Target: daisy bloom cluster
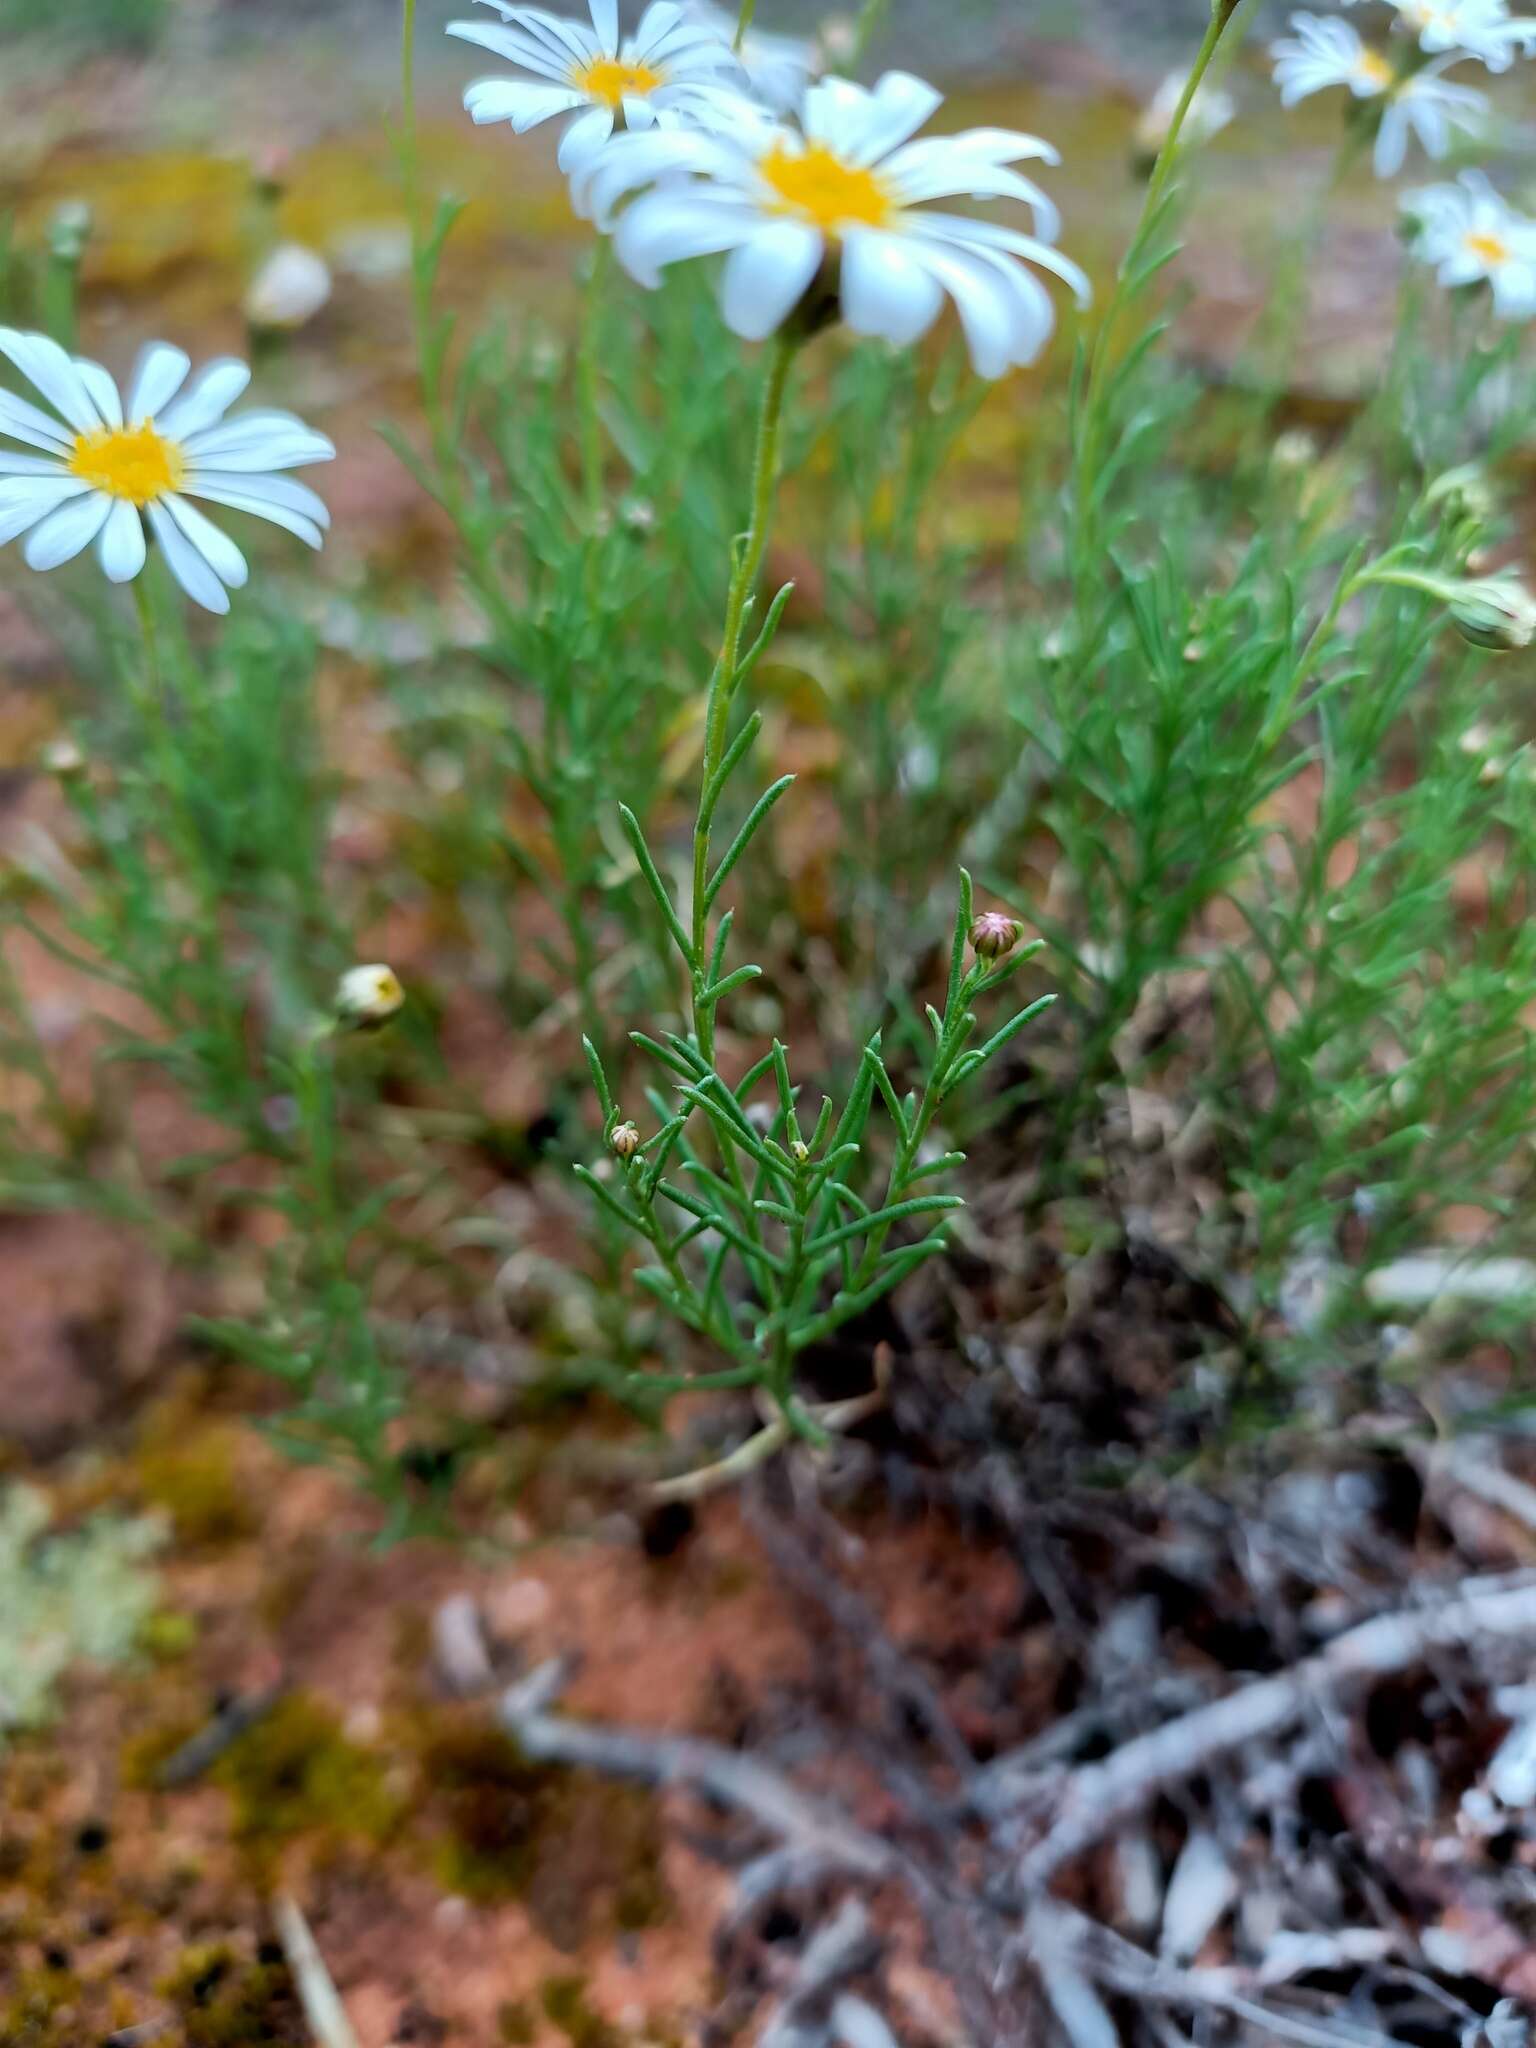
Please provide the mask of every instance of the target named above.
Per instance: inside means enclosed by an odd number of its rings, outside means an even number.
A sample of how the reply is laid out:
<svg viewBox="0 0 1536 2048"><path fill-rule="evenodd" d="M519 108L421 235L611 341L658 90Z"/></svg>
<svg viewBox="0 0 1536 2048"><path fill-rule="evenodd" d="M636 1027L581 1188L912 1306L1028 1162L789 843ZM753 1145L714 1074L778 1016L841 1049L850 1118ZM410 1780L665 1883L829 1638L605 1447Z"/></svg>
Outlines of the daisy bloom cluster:
<svg viewBox="0 0 1536 2048"><path fill-rule="evenodd" d="M1366 42L1350 22L1301 12L1291 18L1292 35L1273 44L1274 78L1287 108L1319 91L1344 87L1360 102L1380 102L1373 163L1378 177L1394 177L1404 163L1410 138L1416 137L1428 155L1437 159L1447 154L1455 130L1474 130L1486 116L1489 103L1483 93L1442 76L1444 71L1470 54L1460 47L1416 69L1412 54L1401 64L1384 49Z"/></svg>
<svg viewBox="0 0 1536 2048"><path fill-rule="evenodd" d="M809 46L747 35L739 61L730 44L731 22L708 0L652 0L632 38L619 36L616 0L589 0L591 26L500 0L483 0L502 15L502 24L453 23L448 33L493 49L530 76L479 80L466 91L465 104L476 121L507 120L518 134L554 117L572 115L557 152L577 213L612 235L621 263L638 282L654 288L669 264L704 255L725 256L721 303L728 326L747 339L763 339L798 314L808 322L835 307L852 330L906 345L920 337L953 300L977 371L991 378L1034 359L1055 326L1052 297L1031 268L1050 272L1086 302L1089 284L1082 270L1054 246L1060 219L1047 194L1012 167L1022 160L1058 161L1053 148L1035 136L995 128L917 139L942 97L919 78L891 71L871 89L834 76L812 82L816 56ZM934 208L942 198L1018 200L1031 209L1032 231Z"/></svg>
<svg viewBox="0 0 1536 2048"><path fill-rule="evenodd" d="M633 133L677 122L696 91L740 78L740 67L713 13L688 12L673 0L651 0L633 35L620 37L617 0L590 0L590 25L501 0L480 0L502 17L500 23L469 20L449 23L447 34L481 47L519 67L524 76L492 76L471 83L463 102L476 124L506 122L520 135L553 118L574 115L562 132L558 154L560 169L571 175L621 127Z"/></svg>
<svg viewBox="0 0 1536 2048"><path fill-rule="evenodd" d="M0 389L0 442L14 442L33 452L22 454L0 447L0 545L25 535L24 558L37 571L58 567L94 543L101 568L112 582L127 583L144 567L150 537L185 594L213 613L228 612L228 591L247 582L247 565L240 549L191 502L197 499L264 518L319 548L329 515L316 493L280 472L332 458L332 443L286 411L254 410L228 422L224 415L249 382L250 370L235 359L216 359L188 384L189 357L163 341L145 348L124 396L102 365L71 355L47 336L0 328L0 350L50 409Z"/></svg>
<svg viewBox="0 0 1536 2048"><path fill-rule="evenodd" d="M1030 135L990 127L945 137L913 138L941 103L941 94L912 75L892 71L871 89L834 77L809 87L798 122L785 121L733 96L715 96L691 128L615 137L576 180L576 205L613 236L620 261L637 281L653 288L671 263L707 254L726 254L721 295L725 322L743 338L763 339L801 311L809 319L835 304L851 330L907 345L933 325L946 298L954 301L977 372L991 378L1034 359L1055 325L1052 299L1029 265L1056 275L1085 302L1090 288L1082 270L1053 245L1060 218L1046 193L1011 166L1024 159L1058 160L1048 144ZM933 208L928 201L961 197L1014 199L1031 208L1034 232Z"/></svg>
<svg viewBox="0 0 1536 2048"><path fill-rule="evenodd" d="M1488 284L1496 314L1508 320L1525 320L1536 314L1536 222L1508 204L1480 171L1466 170L1456 182L1426 187L1405 195L1401 204L1415 226L1414 250L1421 260L1436 268L1439 282L1448 288Z"/></svg>

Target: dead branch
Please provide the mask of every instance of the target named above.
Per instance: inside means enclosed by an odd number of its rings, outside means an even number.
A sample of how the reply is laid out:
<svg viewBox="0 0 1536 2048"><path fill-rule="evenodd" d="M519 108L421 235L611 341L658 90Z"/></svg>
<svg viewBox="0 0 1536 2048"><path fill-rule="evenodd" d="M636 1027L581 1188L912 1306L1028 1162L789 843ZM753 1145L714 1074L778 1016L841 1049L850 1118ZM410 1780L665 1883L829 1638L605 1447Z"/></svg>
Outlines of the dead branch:
<svg viewBox="0 0 1536 2048"><path fill-rule="evenodd" d="M889 1846L830 1807L804 1793L777 1772L754 1759L699 1738L648 1733L573 1720L545 1711L562 1687L569 1670L557 1661L544 1665L501 1697L500 1721L532 1760L567 1763L661 1787L689 1787L757 1820L774 1835L816 1855L823 1866L875 1879L892 1872L896 1860Z"/></svg>
<svg viewBox="0 0 1536 2048"><path fill-rule="evenodd" d="M1019 1875L1027 1887L1038 1889L1166 1786L1203 1769L1215 1758L1254 1742L1281 1734L1314 1705L1352 1691L1365 1680L1411 1668L1436 1651L1473 1648L1488 1641L1536 1639L1536 1574L1522 1573L1467 1582L1433 1604L1379 1616L1352 1628L1291 1670L1252 1683L1120 1747L1102 1761L1076 1770L1069 1777L1054 1826L1020 1861Z"/></svg>

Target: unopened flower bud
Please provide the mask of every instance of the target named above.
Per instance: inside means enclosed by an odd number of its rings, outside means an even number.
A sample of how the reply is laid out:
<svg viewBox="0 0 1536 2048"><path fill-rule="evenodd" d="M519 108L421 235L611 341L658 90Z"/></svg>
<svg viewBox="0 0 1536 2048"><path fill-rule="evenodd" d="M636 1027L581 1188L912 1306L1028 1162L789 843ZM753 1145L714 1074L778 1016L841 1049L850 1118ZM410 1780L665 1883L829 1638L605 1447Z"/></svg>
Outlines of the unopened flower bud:
<svg viewBox="0 0 1536 2048"><path fill-rule="evenodd" d="M72 780L83 772L86 764L83 752L72 737L65 735L51 740L43 750L43 764L49 773L62 780Z"/></svg>
<svg viewBox="0 0 1536 2048"><path fill-rule="evenodd" d="M998 912L985 912L976 918L969 931L969 942L978 958L987 961L999 959L1013 950L1021 935L1021 926L1014 920Z"/></svg>
<svg viewBox="0 0 1536 2048"><path fill-rule="evenodd" d="M355 966L343 975L337 987L334 1007L338 1021L359 1028L371 1028L382 1024L399 1011L405 1000L404 988L392 968L382 964Z"/></svg>
<svg viewBox="0 0 1536 2048"><path fill-rule="evenodd" d="M1498 515L1498 501L1484 470L1478 464L1465 464L1442 473L1427 489L1424 500L1426 506L1443 505L1452 516L1469 518L1485 526Z"/></svg>
<svg viewBox="0 0 1536 2048"><path fill-rule="evenodd" d="M1494 651L1516 651L1528 647L1536 635L1536 601L1516 575L1509 574L1485 578L1455 587L1449 606L1452 621L1463 637L1474 644Z"/></svg>
<svg viewBox="0 0 1536 2048"><path fill-rule="evenodd" d="M789 1146L790 1155L795 1164L803 1166L808 1163L811 1155L809 1146L802 1140L796 1138Z"/></svg>
<svg viewBox="0 0 1536 2048"><path fill-rule="evenodd" d="M610 1135L609 1142L612 1150L621 1160L628 1161L638 1153L642 1142L638 1127L631 1121L626 1121L617 1125Z"/></svg>
<svg viewBox="0 0 1536 2048"><path fill-rule="evenodd" d="M273 249L259 268L246 293L243 310L250 325L263 331L297 330L315 316L327 304L333 288L330 267L316 251L291 241Z"/></svg>

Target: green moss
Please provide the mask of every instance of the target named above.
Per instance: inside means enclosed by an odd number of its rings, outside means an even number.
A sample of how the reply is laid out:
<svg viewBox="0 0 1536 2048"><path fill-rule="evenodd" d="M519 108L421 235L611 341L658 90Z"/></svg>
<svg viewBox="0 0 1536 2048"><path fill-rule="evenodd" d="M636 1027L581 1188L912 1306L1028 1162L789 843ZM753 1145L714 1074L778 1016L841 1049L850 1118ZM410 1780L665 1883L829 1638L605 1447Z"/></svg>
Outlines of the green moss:
<svg viewBox="0 0 1536 2048"><path fill-rule="evenodd" d="M210 1775L232 1795L234 1834L249 1847L272 1848L297 1836L322 1830L379 1841L390 1833L401 1816L401 1801L389 1789L381 1760L347 1740L333 1712L311 1695L297 1691L286 1696L229 1747Z"/></svg>
<svg viewBox="0 0 1536 2048"><path fill-rule="evenodd" d="M77 1987L68 1973L54 1970L37 1970L24 1973L6 2003L0 2006L0 2039L7 2048L75 2048L78 2037Z"/></svg>
<svg viewBox="0 0 1536 2048"><path fill-rule="evenodd" d="M302 2048L308 2037L286 1968L282 1963L248 1959L226 1945L188 1949L160 1990L176 2011L186 2048Z"/></svg>
<svg viewBox="0 0 1536 2048"><path fill-rule="evenodd" d="M198 1731L198 1722L190 1717L170 1720L126 1738L119 1753L119 1767L124 1785L135 1790L159 1790L161 1769Z"/></svg>
<svg viewBox="0 0 1536 2048"><path fill-rule="evenodd" d="M226 1424L208 1424L191 1432L155 1426L148 1434L136 1464L142 1498L169 1516L179 1542L192 1547L219 1548L251 1537L259 1524L240 1468L241 1436Z"/></svg>
<svg viewBox="0 0 1536 2048"><path fill-rule="evenodd" d="M578 1976L563 1976L546 1980L540 1991L540 2002L546 2018L567 2037L573 2048L624 2048L623 2037L611 2024L593 2010L587 2000L584 1983Z"/></svg>
<svg viewBox="0 0 1536 2048"><path fill-rule="evenodd" d="M576 1947L603 1919L614 1930L635 1932L666 1919L672 1907L661 1866L662 1829L650 1794L564 1767L530 1763L513 1740L485 1720L480 1709L447 1709L423 1717L416 1734L426 1810L440 1819L432 1853L435 1876L444 1889L482 1904L520 1898L548 1937L563 1947Z"/></svg>

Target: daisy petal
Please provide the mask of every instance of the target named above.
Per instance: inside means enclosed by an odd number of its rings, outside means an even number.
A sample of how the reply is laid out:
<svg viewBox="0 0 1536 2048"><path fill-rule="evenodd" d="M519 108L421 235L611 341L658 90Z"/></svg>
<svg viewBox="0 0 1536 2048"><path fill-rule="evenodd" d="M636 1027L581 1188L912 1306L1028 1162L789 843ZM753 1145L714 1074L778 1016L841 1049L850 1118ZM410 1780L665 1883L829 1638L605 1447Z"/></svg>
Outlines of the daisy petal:
<svg viewBox="0 0 1536 2048"><path fill-rule="evenodd" d="M506 27L467 21L448 24L447 32L450 36L482 48L547 80L568 84L574 62L568 51L550 45L549 41Z"/></svg>
<svg viewBox="0 0 1536 2048"><path fill-rule="evenodd" d="M323 530L330 525L330 514L323 500L307 485L289 476L231 472L199 468L188 471L182 487L183 495L208 498L218 502L220 492L232 493L245 501L289 509Z"/></svg>
<svg viewBox="0 0 1536 2048"><path fill-rule="evenodd" d="M326 437L310 429L292 415L279 412L250 412L235 420L187 437L182 444L187 461L197 467L214 467L245 472L284 469L333 459L335 447Z"/></svg>
<svg viewBox="0 0 1536 2048"><path fill-rule="evenodd" d="M609 55L616 55L618 51L618 23L617 0L589 0L589 9L594 30L602 50Z"/></svg>
<svg viewBox="0 0 1536 2048"><path fill-rule="evenodd" d="M35 525L65 501L86 496L90 488L82 481L71 476L56 476L45 479L26 479L0 484L0 545L6 544Z"/></svg>
<svg viewBox="0 0 1536 2048"><path fill-rule="evenodd" d="M160 501L187 539L213 570L223 584L230 588L242 588L248 580L249 568L242 551L197 508L176 493L168 493Z"/></svg>
<svg viewBox="0 0 1536 2048"><path fill-rule="evenodd" d="M242 395L250 380L251 372L246 364L234 358L220 358L207 364L188 387L156 419L156 426L169 438L181 441L218 423L231 404Z"/></svg>
<svg viewBox="0 0 1536 2048"><path fill-rule="evenodd" d="M683 187L657 190L642 197L627 209L614 234L614 247L621 263L638 282L653 290L659 282L661 269L677 261L736 248L753 234L760 217L745 204Z"/></svg>
<svg viewBox="0 0 1536 2048"><path fill-rule="evenodd" d="M100 534L98 552L101 567L110 581L121 584L133 580L142 568L146 557L146 546L142 518L137 508L127 501L120 500L114 503Z"/></svg>
<svg viewBox="0 0 1536 2048"><path fill-rule="evenodd" d="M128 419L136 423L154 419L181 388L190 368L190 358L183 350L170 344L158 342L149 345L141 352L130 383L126 410Z"/></svg>
<svg viewBox="0 0 1536 2048"><path fill-rule="evenodd" d="M721 303L727 326L746 339L761 340L779 327L809 287L821 263L825 245L822 235L807 223L783 220L764 224L728 257L722 282Z"/></svg>
<svg viewBox="0 0 1536 2048"><path fill-rule="evenodd" d="M295 535L312 548L319 549L323 543L322 521L306 516L298 510L264 495L258 496L237 488L238 483L248 480L231 478L227 483L214 484L200 477L195 483L189 481L184 487L184 495L193 496L264 519Z"/></svg>
<svg viewBox="0 0 1536 2048"><path fill-rule="evenodd" d="M590 107L569 124L562 135L557 152L558 167L566 176L574 176L611 137L614 124L612 110L604 104Z"/></svg>
<svg viewBox="0 0 1536 2048"><path fill-rule="evenodd" d="M11 328L0 328L0 351L78 433L98 429L102 423L88 390L69 355L55 342L41 334L25 334Z"/></svg>
<svg viewBox="0 0 1536 2048"><path fill-rule="evenodd" d="M58 456L26 456L0 449L0 477L60 477L68 473L62 466Z"/></svg>
<svg viewBox="0 0 1536 2048"><path fill-rule="evenodd" d="M943 297L941 286L901 236L862 230L845 237L841 278L841 302L845 323L856 333L880 336L901 346L915 341L931 325L941 309Z"/></svg>
<svg viewBox="0 0 1536 2048"><path fill-rule="evenodd" d="M116 382L103 367L85 358L75 357L72 363L81 378L104 425L111 429L123 425L122 405Z"/></svg>
<svg viewBox="0 0 1536 2048"><path fill-rule="evenodd" d="M28 566L38 571L48 571L72 559L95 539L110 515L114 501L103 493L88 492L59 506L32 530L23 552Z"/></svg>
<svg viewBox="0 0 1536 2048"><path fill-rule="evenodd" d="M9 392L0 391L0 436L20 441L30 446L66 453L70 449L72 437L58 422L25 400Z"/></svg>
<svg viewBox="0 0 1536 2048"><path fill-rule="evenodd" d="M229 599L224 587L206 561L185 538L178 527L161 505L152 502L146 509L152 531L168 568L186 594L205 609L220 614L229 612Z"/></svg>
<svg viewBox="0 0 1536 2048"><path fill-rule="evenodd" d="M465 91L463 105L477 126L508 120L516 133L522 134L546 120L585 104L585 95L569 87L509 79L491 78L473 82Z"/></svg>

